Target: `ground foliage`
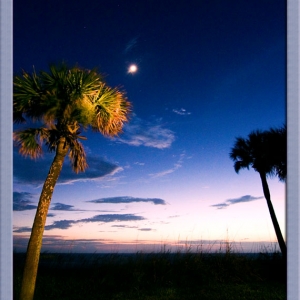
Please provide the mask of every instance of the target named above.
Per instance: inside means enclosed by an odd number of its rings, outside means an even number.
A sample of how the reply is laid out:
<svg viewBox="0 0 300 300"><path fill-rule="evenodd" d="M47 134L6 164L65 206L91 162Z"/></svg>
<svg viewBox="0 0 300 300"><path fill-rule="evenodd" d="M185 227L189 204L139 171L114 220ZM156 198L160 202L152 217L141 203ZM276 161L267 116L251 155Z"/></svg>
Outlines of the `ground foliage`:
<svg viewBox="0 0 300 300"><path fill-rule="evenodd" d="M280 253L262 253L256 256L248 256L229 252L209 254L188 252L184 253L173 253L165 251L160 253L137 253L133 255L112 254L103 256L95 254L77 256L76 264L72 263L72 254L60 254L42 253L36 285L35 300L61 299L65 300L96 299L118 299L127 300L143 299L147 300L182 299L286 299L286 268ZM22 270L25 255L14 253L14 299L18 299L21 283Z"/></svg>

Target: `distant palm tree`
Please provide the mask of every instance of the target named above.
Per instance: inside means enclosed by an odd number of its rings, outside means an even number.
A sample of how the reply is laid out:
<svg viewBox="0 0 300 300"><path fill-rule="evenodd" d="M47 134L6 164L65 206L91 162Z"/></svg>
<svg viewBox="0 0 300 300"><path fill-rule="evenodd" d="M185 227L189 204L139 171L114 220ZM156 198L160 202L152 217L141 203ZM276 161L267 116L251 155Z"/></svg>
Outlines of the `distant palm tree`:
<svg viewBox="0 0 300 300"><path fill-rule="evenodd" d="M20 297L23 300L29 300L33 299L34 292L43 234L47 215L54 188L62 169L64 158L68 155L73 169L76 173L84 171L87 167L86 156L83 146L79 141L87 138L80 135L82 130L90 128L101 133L106 136L116 136L122 131L123 124L128 121L128 116L131 106L124 93L116 88L112 89L105 84L102 77L95 70L89 71L78 67L68 68L64 63L58 66L51 64L49 73L41 71L38 76L35 71L31 74L25 72L20 76L14 76L13 110L15 123L26 123L28 120L31 127L35 122L38 126L14 131L14 140L17 144L21 155L36 158L42 154L42 144L46 145L48 151L55 152L55 156L42 189L28 245Z"/></svg>
<svg viewBox="0 0 300 300"><path fill-rule="evenodd" d="M270 193L266 177L274 175L279 176L279 180L284 181L286 177L286 126L282 128L276 129L271 128L269 131L253 131L248 135L248 139L244 139L240 137L237 138L233 148L231 150L230 157L234 162L234 168L237 173L242 169L251 167L259 173L262 183L263 190L267 203L275 231L277 238L283 257L286 258L286 251L287 253L286 245L281 232L270 197Z"/></svg>

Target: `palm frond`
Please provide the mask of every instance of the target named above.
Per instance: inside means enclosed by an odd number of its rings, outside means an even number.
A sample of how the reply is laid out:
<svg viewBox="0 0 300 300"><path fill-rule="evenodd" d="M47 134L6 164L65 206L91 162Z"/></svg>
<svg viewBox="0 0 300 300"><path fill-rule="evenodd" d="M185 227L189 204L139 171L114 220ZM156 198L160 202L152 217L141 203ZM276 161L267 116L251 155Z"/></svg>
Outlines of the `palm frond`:
<svg viewBox="0 0 300 300"><path fill-rule="evenodd" d="M49 130L48 128L48 137L46 141L45 140L45 144L47 147L49 152L53 152L56 151L58 143L62 134L56 127L54 124Z"/></svg>
<svg viewBox="0 0 300 300"><path fill-rule="evenodd" d="M235 142L234 146L231 150L230 154L229 155L231 159L235 162L234 164L234 168L237 174L241 169L245 168L249 169L249 167L253 165L253 158L250 153L249 150L249 145L248 140L238 137Z"/></svg>
<svg viewBox="0 0 300 300"><path fill-rule="evenodd" d="M126 97L124 92L122 92L117 89L113 89L103 84L100 88L98 94L94 98L93 102L95 103L96 115L92 127L95 130L100 132L104 135L113 136L117 135L122 132L123 124L128 121L128 115L131 110L131 106Z"/></svg>
<svg viewBox="0 0 300 300"><path fill-rule="evenodd" d="M49 132L48 129L42 128L28 128L30 129L22 130L14 132L13 139L17 144L19 148L19 153L26 157L27 156L28 156L35 159L41 156L43 152L42 149L42 144L44 140L48 141L49 136Z"/></svg>
<svg viewBox="0 0 300 300"><path fill-rule="evenodd" d="M70 146L69 158L70 158L71 163L73 171L77 173L85 171L85 170L88 166L87 162L86 161L86 154L82 145L78 140L73 140L73 141Z"/></svg>
<svg viewBox="0 0 300 300"><path fill-rule="evenodd" d="M42 111L40 105L40 100L42 93L42 88L41 83L39 78L34 71L32 75L31 75L23 71L22 76L15 76L13 81L14 85L13 92L13 102L14 122L16 123L21 122L25 122L23 115L25 115L33 120L39 120Z"/></svg>

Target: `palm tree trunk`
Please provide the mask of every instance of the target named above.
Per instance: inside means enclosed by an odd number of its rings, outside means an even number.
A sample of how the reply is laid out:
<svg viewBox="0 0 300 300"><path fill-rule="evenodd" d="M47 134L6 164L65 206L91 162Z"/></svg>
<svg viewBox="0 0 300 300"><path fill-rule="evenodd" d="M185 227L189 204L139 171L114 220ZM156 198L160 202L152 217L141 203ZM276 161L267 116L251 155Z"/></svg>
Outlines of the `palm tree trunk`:
<svg viewBox="0 0 300 300"><path fill-rule="evenodd" d="M46 219L52 196L54 188L60 174L62 167L64 159L68 151L69 147L65 145L65 138L61 138L57 147L56 154L53 161L43 187L39 201L30 237L27 249L26 258L21 289L20 300L32 300L34 295L35 285L42 242L43 235Z"/></svg>
<svg viewBox="0 0 300 300"><path fill-rule="evenodd" d="M284 259L286 259L287 254L287 250L286 245L281 232L275 213L270 197L270 194L266 178L266 174L262 172L259 172L261 178L263 189L264 195L266 199L269 210L273 224L277 238L279 245L280 248Z"/></svg>

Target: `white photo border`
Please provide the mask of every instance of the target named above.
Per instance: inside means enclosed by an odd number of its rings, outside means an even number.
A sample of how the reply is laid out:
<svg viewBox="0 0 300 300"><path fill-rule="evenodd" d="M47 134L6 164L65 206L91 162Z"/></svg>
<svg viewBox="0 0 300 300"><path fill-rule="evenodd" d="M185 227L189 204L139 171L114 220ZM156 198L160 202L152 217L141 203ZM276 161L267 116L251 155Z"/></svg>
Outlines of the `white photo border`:
<svg viewBox="0 0 300 300"><path fill-rule="evenodd" d="M0 5L0 35L1 39L0 46L0 299L12 299L13 291L12 258L13 254L12 231L12 158L12 81L13 77L12 70L12 55L13 51L12 42L13 31L12 20L12 9L13 7L12 0L1 0Z"/></svg>
<svg viewBox="0 0 300 300"><path fill-rule="evenodd" d="M300 130L299 112L300 110L300 83L299 76L300 58L299 53L300 41L299 37L300 31L299 19L300 9L300 3L296 0L287 0L287 124L288 146L288 167L286 191L287 199L286 213L287 233L288 266L287 275L288 280L287 289L287 300L300 299L299 278L300 263L299 256L300 226L299 212L300 186L300 140L299 142ZM0 0L0 18L1 22L0 31L1 40L0 47L0 143L0 259L0 299L13 299L12 260L13 249L12 240L12 128L12 82L13 76L12 72L13 30L13 23L12 19L13 7L12 0Z"/></svg>

